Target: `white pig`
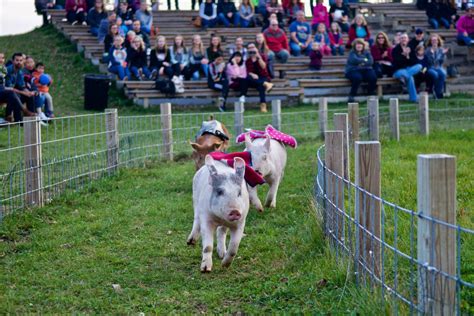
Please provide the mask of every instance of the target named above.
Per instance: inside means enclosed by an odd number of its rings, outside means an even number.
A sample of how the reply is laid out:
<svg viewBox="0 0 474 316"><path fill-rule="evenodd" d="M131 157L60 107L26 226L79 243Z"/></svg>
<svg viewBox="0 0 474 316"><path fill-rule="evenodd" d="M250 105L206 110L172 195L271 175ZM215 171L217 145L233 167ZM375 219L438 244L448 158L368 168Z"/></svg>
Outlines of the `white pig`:
<svg viewBox="0 0 474 316"><path fill-rule="evenodd" d="M223 259L221 264L225 267L229 266L237 253L244 229L249 207L249 198L246 184L244 180L245 168L245 161L240 158L234 158L234 169L220 161L216 161L208 154L205 158L205 166L198 170L193 179L193 196L194 218L192 230L187 240L188 245L194 245L198 239L200 233L202 237L202 255L201 272L210 272L212 268L212 255L214 240L214 233L217 228L217 250L219 258ZM226 252L226 235L229 228L230 236L229 248Z"/></svg>
<svg viewBox="0 0 474 316"><path fill-rule="evenodd" d="M265 206L274 208L276 205L277 192L281 181L283 177L287 159L287 154L285 146L280 142L269 137L263 138L257 138L252 141L248 135L246 135L245 140L246 146L246 150L251 152L252 164L254 169L261 174L270 187L266 197ZM257 189L249 187L249 193L251 202L259 211L263 210L262 204L257 195Z"/></svg>

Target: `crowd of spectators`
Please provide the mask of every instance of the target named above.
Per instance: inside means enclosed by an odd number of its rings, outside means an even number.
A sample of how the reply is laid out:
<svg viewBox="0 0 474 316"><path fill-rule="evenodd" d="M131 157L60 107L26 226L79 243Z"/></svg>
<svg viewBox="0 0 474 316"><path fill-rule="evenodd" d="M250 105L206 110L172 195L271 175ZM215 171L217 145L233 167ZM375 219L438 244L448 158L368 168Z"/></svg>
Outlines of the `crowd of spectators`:
<svg viewBox="0 0 474 316"><path fill-rule="evenodd" d="M234 45L227 49L221 46L221 37L213 35L207 49L199 35L193 35L191 47L186 47L185 40L181 35L177 35L172 46L168 47L166 37L154 33L153 16L145 1L123 0L116 1L114 11L106 12L103 0L88 1L84 0L66 0L65 5L67 21L72 24L89 24L91 34L95 35L104 45L104 58L108 63L108 69L122 80L155 80L160 78L171 79L175 76L185 80L207 79L209 88L221 91L220 108L224 111L229 89L237 90L241 101L245 99L248 88L255 88L259 92L262 111L266 110L265 94L272 89L273 67L276 62L286 63L290 56L308 56L308 69L316 71L321 69L325 56L348 55L344 73L351 83L349 101L355 99L360 84L366 81L369 95L375 93L377 78L392 77L399 79L408 93L410 101L417 102L417 94L425 82L425 89L437 98L443 97L446 74L444 63L447 51L440 36L433 33L427 39L422 29L417 29L411 41L407 33L397 33L391 41L385 32L379 32L373 38L364 16L359 13L351 18L351 12L345 0L331 0L329 9L322 0L310 1L312 20L306 21L303 2L296 0L242 0L237 8L232 0L216 0L192 1L192 9L198 8L201 28L226 27L261 27L261 33L256 34L254 42L245 44L241 36L237 38ZM456 7L443 0L427 0L423 7L433 28L457 26L458 41L466 45L474 45L474 6L463 1L459 4L468 12L460 18L456 13ZM54 1L50 1L49 7L54 6ZM167 0L169 10L172 4ZM150 36L157 38L150 42ZM175 1L176 9L180 1Z"/></svg>

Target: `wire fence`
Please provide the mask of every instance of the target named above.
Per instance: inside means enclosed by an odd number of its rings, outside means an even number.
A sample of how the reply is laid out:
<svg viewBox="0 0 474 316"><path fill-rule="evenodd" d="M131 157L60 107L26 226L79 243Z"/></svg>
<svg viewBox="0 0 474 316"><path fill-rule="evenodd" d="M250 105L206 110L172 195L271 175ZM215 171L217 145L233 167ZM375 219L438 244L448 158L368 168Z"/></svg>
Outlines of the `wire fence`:
<svg viewBox="0 0 474 316"><path fill-rule="evenodd" d="M203 121L209 120L211 115L228 127L232 139L247 128L262 129L269 124L304 141L313 141L321 139L322 125L326 129L334 129L332 117L337 113L347 113L347 108L339 107L324 110L289 108L281 111L278 99L271 113L257 114L245 113L245 109L236 107L236 112L216 113L172 113L170 104L167 113L158 115L118 116L116 110L103 113L71 116L52 119L48 126L42 126L39 121L32 120L4 125L0 129L0 220L6 215L26 207L39 206L49 202L66 190L79 190L94 180L114 173L118 168L143 166L150 161L190 155L192 150L187 142L194 139ZM473 127L474 109L470 100L432 102L430 110L430 123L433 128ZM402 133L418 132L418 110L416 106L402 104L400 108L400 124ZM390 135L389 123L387 119L388 106L380 106L380 126L382 138ZM370 115L359 116L360 138L365 140L368 136L368 123ZM360 112L367 111L361 103ZM326 117L326 122L321 122L322 117Z"/></svg>

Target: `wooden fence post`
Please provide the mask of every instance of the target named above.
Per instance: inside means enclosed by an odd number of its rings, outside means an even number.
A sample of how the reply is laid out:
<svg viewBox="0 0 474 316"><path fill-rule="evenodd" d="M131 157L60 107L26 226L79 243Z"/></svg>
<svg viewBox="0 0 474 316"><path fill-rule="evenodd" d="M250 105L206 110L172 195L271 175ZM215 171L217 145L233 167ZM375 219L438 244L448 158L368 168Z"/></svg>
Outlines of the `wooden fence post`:
<svg viewBox="0 0 474 316"><path fill-rule="evenodd" d="M161 121L162 131L163 153L164 157L169 160L173 160L173 145L172 122L172 112L171 103L162 103L160 105Z"/></svg>
<svg viewBox="0 0 474 316"><path fill-rule="evenodd" d="M106 154L107 160L107 169L109 173L113 173L118 169L119 161L119 142L118 119L118 113L117 109L105 109L106 127L106 136L107 150Z"/></svg>
<svg viewBox="0 0 474 316"><path fill-rule="evenodd" d="M380 140L379 139L379 103L378 98L374 97L370 97L368 101L368 124L369 136L369 140L376 141Z"/></svg>
<svg viewBox="0 0 474 316"><path fill-rule="evenodd" d="M323 98L325 97L319 99L319 125L321 138L324 139L325 135L325 131L327 130L327 98Z"/></svg>
<svg viewBox="0 0 474 316"><path fill-rule="evenodd" d="M390 98L390 106L389 110L390 120L390 126L392 138L396 139L398 141L400 140L399 121L399 106L398 99L396 98Z"/></svg>
<svg viewBox="0 0 474 316"><path fill-rule="evenodd" d="M339 239L340 241L343 236L344 227L344 216L340 214L340 210L344 210L344 185L343 180L338 178L333 174L326 170L326 191L328 200L331 201L326 209L327 215L327 227L326 231L332 232L333 236ZM325 164L327 168L336 174L342 177L344 176L343 153L343 131L325 131ZM331 203L335 205L334 207Z"/></svg>
<svg viewBox="0 0 474 316"><path fill-rule="evenodd" d="M349 170L349 142L348 119L348 115L345 113L335 113L334 116L334 129L337 130L343 131L343 157L344 173L344 177L347 181L348 180L350 179Z"/></svg>
<svg viewBox="0 0 474 316"><path fill-rule="evenodd" d="M424 313L434 315L454 315L456 310L456 282L441 275L439 271L454 276L456 275L456 229L442 225L424 217L429 217L449 224L456 225L456 160L455 156L440 154L418 155L417 169L417 205L418 211L422 216L418 217L418 239L417 248L419 261L428 266L419 268L418 285L418 300L421 309Z"/></svg>
<svg viewBox="0 0 474 316"><path fill-rule="evenodd" d="M276 128L277 130L281 130L281 100L277 99L276 100L272 100L272 104L271 102L272 108L272 126Z"/></svg>
<svg viewBox="0 0 474 316"><path fill-rule="evenodd" d="M348 103L348 112L349 118L348 116L349 129L350 141L352 145L355 141L359 140L359 104L357 103Z"/></svg>
<svg viewBox="0 0 474 316"><path fill-rule="evenodd" d="M421 92L419 98L419 113L420 133L423 135L429 135L429 98L427 93L425 92Z"/></svg>
<svg viewBox="0 0 474 316"><path fill-rule="evenodd" d="M244 104L243 102L235 102L234 105L234 126L235 134L236 136L241 134L242 132L243 134L244 124L244 113L245 109Z"/></svg>
<svg viewBox="0 0 474 316"><path fill-rule="evenodd" d="M24 140L26 180L26 187L25 189L26 195L25 199L28 206L36 206L40 207L43 206L42 165L41 131L41 127L39 118L35 116L36 117L24 117Z"/></svg>
<svg viewBox="0 0 474 316"><path fill-rule="evenodd" d="M361 229L356 229L356 243L358 243L358 248L356 245L356 262L361 262L373 273L379 277L381 269L381 248L379 243L374 237L380 238L381 234L381 205L380 201L371 197L361 190L356 189L355 198L355 217L361 227L366 229L370 234ZM377 141L357 141L355 144L355 182L356 186L380 198L381 192L380 143Z"/></svg>

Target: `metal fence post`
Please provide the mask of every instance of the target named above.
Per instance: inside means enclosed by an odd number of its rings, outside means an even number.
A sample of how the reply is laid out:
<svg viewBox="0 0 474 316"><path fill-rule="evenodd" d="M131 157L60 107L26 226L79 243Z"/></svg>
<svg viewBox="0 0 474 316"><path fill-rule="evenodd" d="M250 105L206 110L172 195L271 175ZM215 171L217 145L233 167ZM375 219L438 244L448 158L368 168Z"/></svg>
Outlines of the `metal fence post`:
<svg viewBox="0 0 474 316"><path fill-rule="evenodd" d="M392 138L396 139L398 141L400 140L399 121L399 106L398 99L396 98L391 98L390 101L389 115L390 117L390 126Z"/></svg>
<svg viewBox="0 0 474 316"><path fill-rule="evenodd" d="M449 224L456 225L456 160L455 156L439 154L431 155L418 155L417 169L417 208L422 217L418 217L418 240L417 244L418 260L426 266L419 268L418 285L418 300L421 309L424 313L434 315L454 315L456 303L456 281L447 278L439 273L441 271L449 275L456 275L456 229L445 226L424 217L429 217Z"/></svg>
<svg viewBox="0 0 474 316"><path fill-rule="evenodd" d="M172 123L172 112L171 103L164 103L160 105L161 121L162 131L163 153L164 157L169 160L173 160L173 146Z"/></svg>
<svg viewBox="0 0 474 316"><path fill-rule="evenodd" d="M24 142L25 158L26 180L26 204L29 206L37 206L41 207L43 204L42 167L41 129L39 117L24 117Z"/></svg>
<svg viewBox="0 0 474 316"><path fill-rule="evenodd" d="M379 139L379 102L378 98L374 97L370 97L368 101L368 124L369 136L369 140L376 141L380 140Z"/></svg>
<svg viewBox="0 0 474 316"><path fill-rule="evenodd" d="M350 179L349 170L349 142L348 137L349 139L348 122L348 115L345 113L335 113L334 116L334 129L336 130L343 131L343 155L344 173L344 177L347 181L348 180Z"/></svg>
<svg viewBox="0 0 474 316"><path fill-rule="evenodd" d="M378 241L376 241L374 237L380 238L381 234L381 204L379 200L375 199L359 189L360 188L378 197L381 195L380 143L377 141L357 141L355 144L355 183L357 187L355 195L355 217L361 227L356 227L358 238L359 247L358 252L359 256L358 261L364 264L371 272L378 276L380 275L381 267L381 248ZM361 229L365 228L369 233Z"/></svg>
<svg viewBox="0 0 474 316"><path fill-rule="evenodd" d="M354 141L360 140L359 139L359 104L357 103L348 103L348 112L349 118L348 116L349 129L350 141L353 145Z"/></svg>
<svg viewBox="0 0 474 316"><path fill-rule="evenodd" d="M272 104L271 102L272 108L272 124L277 130L281 130L281 100L277 99L276 100L272 100Z"/></svg>
<svg viewBox="0 0 474 316"><path fill-rule="evenodd" d="M420 133L423 135L429 135L429 98L427 92L421 92L419 98L419 115Z"/></svg>
<svg viewBox="0 0 474 316"><path fill-rule="evenodd" d="M327 130L327 98L323 98L325 97L319 99L319 125L321 138L324 139L325 135L325 131Z"/></svg>
<svg viewBox="0 0 474 316"><path fill-rule="evenodd" d="M343 235L343 230L344 220L343 215L338 211L344 209L344 185L343 180L338 178L333 173L326 172L326 187L327 197L330 202L327 210L328 214L327 218L328 230L333 233L334 238L340 240ZM327 169L342 177L344 176L343 139L343 131L325 131L325 164Z"/></svg>
<svg viewBox="0 0 474 316"><path fill-rule="evenodd" d="M244 115L245 107L243 102L235 102L234 105L234 125L235 135L239 135L243 133L244 123Z"/></svg>
<svg viewBox="0 0 474 316"><path fill-rule="evenodd" d="M114 172L118 169L119 161L119 142L118 119L118 113L117 109L105 109L106 129L106 136L107 150L106 154L107 158L107 169L110 174Z"/></svg>

